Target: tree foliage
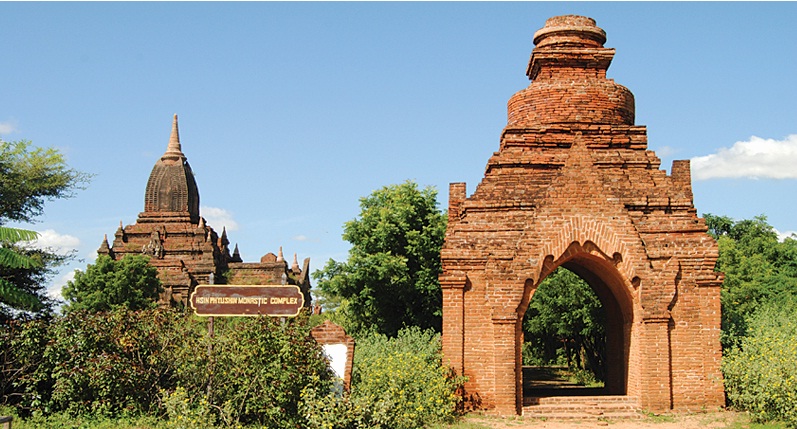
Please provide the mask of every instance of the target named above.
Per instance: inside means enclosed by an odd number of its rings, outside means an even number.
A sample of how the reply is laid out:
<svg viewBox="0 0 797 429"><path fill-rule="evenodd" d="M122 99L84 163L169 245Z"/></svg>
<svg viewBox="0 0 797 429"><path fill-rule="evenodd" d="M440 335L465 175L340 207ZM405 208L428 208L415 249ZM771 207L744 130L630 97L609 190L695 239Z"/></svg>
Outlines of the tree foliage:
<svg viewBox="0 0 797 429"><path fill-rule="evenodd" d="M141 255L127 255L117 262L106 255L100 255L93 265L89 264L85 272L77 271L73 280L64 287L62 293L67 302L67 311L83 310L95 312L123 308L134 310L154 307L162 289L160 281L157 277L157 269L148 263L148 258Z"/></svg>
<svg viewBox="0 0 797 429"><path fill-rule="evenodd" d="M46 201L74 196L74 190L81 189L91 177L67 166L61 153L55 149L34 148L29 141L7 142L0 140L0 319L5 320L12 316L14 310L45 314L52 309L53 301L46 296L46 281L54 273L54 269L73 256L60 254L48 249L35 249L21 246L23 242L35 239L37 234L33 231L4 227L8 221L32 222L42 213Z"/></svg>
<svg viewBox="0 0 797 429"><path fill-rule="evenodd" d="M16 282L14 273L39 267L39 261L27 254L16 246L17 242L33 240L39 236L35 231L0 226L0 303L12 308L30 311L38 311L45 305L36 294L30 292ZM6 319L5 313L1 318Z"/></svg>
<svg viewBox="0 0 797 429"><path fill-rule="evenodd" d="M452 420L456 413L464 378L455 376L450 368L443 361L441 353L441 336L430 329L423 331L416 327L401 329L397 335L391 338L381 334L370 334L358 340L355 352L351 394L340 396L333 392L326 395L314 389L305 389L301 410L306 417L308 429L338 428L343 429L369 428L374 429L409 429L429 427Z"/></svg>
<svg viewBox="0 0 797 429"><path fill-rule="evenodd" d="M415 182L408 181L402 184L386 186L360 200L361 213L359 217L345 224L343 238L352 244L347 262L330 260L324 268L313 273L323 294L342 297L346 302L339 311L345 311L345 328L352 333L377 332L393 336L404 326L441 329L442 297L437 275L441 272L440 253L445 233L447 217L437 207L437 191L430 186L420 190Z"/></svg>
<svg viewBox="0 0 797 429"><path fill-rule="evenodd" d="M25 244L39 236L35 231L0 226L0 321L4 322L14 317L18 317L20 312L42 316L50 314L54 301L46 294L46 283L48 279L54 272L56 268L72 257L72 254L61 254L50 250L33 248Z"/></svg>
<svg viewBox="0 0 797 429"><path fill-rule="evenodd" d="M527 358L528 363L545 364L554 363L558 356L563 355L570 368L588 370L600 379L604 379L605 345L605 324L606 318L602 305L595 294L587 283L571 271L560 267L545 279L535 291L529 304L523 324Z"/></svg>
<svg viewBox="0 0 797 429"><path fill-rule="evenodd" d="M75 190L82 189L91 176L68 167L62 154L54 148L34 148L30 141L7 142L0 140L0 225L6 221L32 222L43 213L44 203L50 200L73 197Z"/></svg>
<svg viewBox="0 0 797 429"><path fill-rule="evenodd" d="M768 224L765 216L758 216L753 219L735 221L725 216L715 216L708 213L705 217L710 234L717 239L719 247L719 258L717 262L716 270L726 273L721 292L722 314L722 344L726 348L741 340L747 330L747 320L759 306L769 302L780 303L797 296L797 240L788 237L781 243L772 226Z"/></svg>
<svg viewBox="0 0 797 429"><path fill-rule="evenodd" d="M797 427L797 357L797 301L792 299L777 303L768 303L759 308L749 317L746 335L738 341L738 345L725 351L722 367L727 395L732 405L738 409L748 411L755 421L762 422L777 420L784 421L790 427Z"/></svg>
<svg viewBox="0 0 797 429"><path fill-rule="evenodd" d="M168 427L202 427L188 417L197 416L215 417L227 427L239 427L243 424L256 424L260 427L287 428L307 427L298 411L301 391L306 388L329 392L332 375L321 348L309 335L309 325L305 314L285 321L266 317L216 319L213 347L209 352L207 321L175 309L159 307L135 312L124 308L98 313L75 311L47 320L15 321L0 327L0 343L8 346L0 348L0 405L13 405L22 415L64 413L74 416L167 415L176 419Z"/></svg>

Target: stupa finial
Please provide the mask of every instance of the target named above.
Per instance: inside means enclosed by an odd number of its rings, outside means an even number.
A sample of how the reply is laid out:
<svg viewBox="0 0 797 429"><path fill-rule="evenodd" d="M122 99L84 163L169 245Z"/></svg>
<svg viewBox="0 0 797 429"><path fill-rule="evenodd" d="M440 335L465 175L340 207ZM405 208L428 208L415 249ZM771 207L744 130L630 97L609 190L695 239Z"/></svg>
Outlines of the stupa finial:
<svg viewBox="0 0 797 429"><path fill-rule="evenodd" d="M181 152L181 145L179 136L178 119L178 115L174 113L172 129L169 142L167 148L166 153L162 157L162 159L185 159L185 155Z"/></svg>

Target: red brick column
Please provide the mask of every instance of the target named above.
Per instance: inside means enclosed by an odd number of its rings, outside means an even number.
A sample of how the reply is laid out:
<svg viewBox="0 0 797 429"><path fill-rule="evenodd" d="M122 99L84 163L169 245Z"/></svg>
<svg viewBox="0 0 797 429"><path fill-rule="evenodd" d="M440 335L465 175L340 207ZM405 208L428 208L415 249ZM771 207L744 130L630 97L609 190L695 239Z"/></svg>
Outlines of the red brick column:
<svg viewBox="0 0 797 429"><path fill-rule="evenodd" d="M442 277L440 281L442 292L443 309L442 342L442 351L445 362L453 368L458 375L463 375L464 357L464 292L466 281L465 276L457 277L452 276L450 277Z"/></svg>
<svg viewBox="0 0 797 429"><path fill-rule="evenodd" d="M666 412L671 409L671 363L669 335L669 318L658 317L643 320L642 327L642 337L640 342L642 374L643 382L640 391L640 404L643 409L657 413Z"/></svg>
<svg viewBox="0 0 797 429"><path fill-rule="evenodd" d="M492 317L493 331L493 359L495 371L494 401L496 405L495 412L500 415L521 414L522 398L518 399L522 394L518 395L517 382L519 368L516 361L518 343L516 336L516 328L518 321L518 314L514 311L502 309L498 311L494 308Z"/></svg>

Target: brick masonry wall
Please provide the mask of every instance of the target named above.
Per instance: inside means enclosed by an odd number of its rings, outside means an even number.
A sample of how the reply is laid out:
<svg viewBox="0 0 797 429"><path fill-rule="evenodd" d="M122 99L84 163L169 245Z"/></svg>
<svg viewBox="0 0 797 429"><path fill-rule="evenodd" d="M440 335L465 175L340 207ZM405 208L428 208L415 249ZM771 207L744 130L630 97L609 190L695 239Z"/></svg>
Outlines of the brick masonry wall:
<svg viewBox="0 0 797 429"><path fill-rule="evenodd" d="M605 34L589 17L566 16L551 18L535 36L535 46L527 71L532 85L514 95L508 103L508 123L502 134L499 149L488 161L484 178L469 198L464 183L453 183L450 188L449 224L441 256L443 265L443 349L446 358L456 371L470 377L465 389L474 405L501 414L520 413L522 402L520 359L523 315L538 283L560 265L581 275L592 287L607 309L608 392L636 397L643 408L658 411L721 406L724 402L719 363L719 290L721 275L713 271L718 250L693 205L688 161L674 161L670 176L660 169L660 160L647 147L646 127L634 125L634 102L632 92L605 77L615 50L604 48Z"/></svg>

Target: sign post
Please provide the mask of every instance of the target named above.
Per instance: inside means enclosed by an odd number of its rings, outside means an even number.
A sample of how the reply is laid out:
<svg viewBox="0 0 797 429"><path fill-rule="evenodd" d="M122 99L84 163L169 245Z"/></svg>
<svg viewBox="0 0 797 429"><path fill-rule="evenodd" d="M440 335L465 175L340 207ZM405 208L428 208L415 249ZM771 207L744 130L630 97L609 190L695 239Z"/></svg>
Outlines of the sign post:
<svg viewBox="0 0 797 429"><path fill-rule="evenodd" d="M294 317L298 315L304 305L304 296L298 286L294 285L198 285L190 296L190 303L197 316L255 316Z"/></svg>
<svg viewBox="0 0 797 429"><path fill-rule="evenodd" d="M213 273L208 278L210 284L196 286L190 297L190 304L197 316L208 316L208 334L209 338L208 353L210 371L207 389L208 402L211 400L213 373L213 353L214 317L237 316L267 316L284 318L297 316L304 305L304 296L297 285L215 285Z"/></svg>

